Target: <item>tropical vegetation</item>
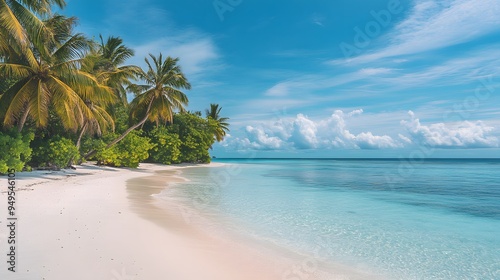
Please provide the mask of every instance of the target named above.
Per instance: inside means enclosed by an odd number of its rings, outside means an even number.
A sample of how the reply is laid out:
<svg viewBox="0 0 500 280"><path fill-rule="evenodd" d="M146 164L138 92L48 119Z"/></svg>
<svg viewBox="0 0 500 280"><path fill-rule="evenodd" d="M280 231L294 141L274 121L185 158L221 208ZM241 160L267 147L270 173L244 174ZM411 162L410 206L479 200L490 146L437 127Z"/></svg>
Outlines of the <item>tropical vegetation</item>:
<svg viewBox="0 0 500 280"><path fill-rule="evenodd" d="M66 4L64 0L31 1L27 0L0 0L0 173L5 173L9 167L18 170L34 168L64 168L83 161L92 160L104 165L136 167L144 161L168 164L186 162L210 162L210 150L215 141L221 142L229 131L228 118L221 116L221 107L217 104L211 104L204 117L198 112L186 111L189 101L186 92L192 88L180 65L180 59L168 56L151 54L144 59L146 69L133 65L127 65L126 61L135 55L134 51L125 45L120 37L110 36L105 39L100 35L98 42L83 34L75 32L76 18L53 13L54 8L63 9Z"/></svg>

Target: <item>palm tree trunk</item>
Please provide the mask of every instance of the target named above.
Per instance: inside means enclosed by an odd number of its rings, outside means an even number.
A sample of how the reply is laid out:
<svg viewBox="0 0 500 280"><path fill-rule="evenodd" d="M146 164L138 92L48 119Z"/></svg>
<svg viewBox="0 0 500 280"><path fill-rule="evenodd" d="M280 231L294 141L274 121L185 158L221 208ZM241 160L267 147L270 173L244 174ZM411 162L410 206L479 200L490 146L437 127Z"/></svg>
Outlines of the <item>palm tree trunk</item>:
<svg viewBox="0 0 500 280"><path fill-rule="evenodd" d="M25 111L22 116L18 123L18 132L21 132L23 128L29 114L29 108L26 108Z"/></svg>
<svg viewBox="0 0 500 280"><path fill-rule="evenodd" d="M78 151L80 150L81 140L84 134L85 133L88 126L88 122L86 120L83 126L76 143L76 145L75 145ZM72 165L74 160L74 156L70 158L67 165L70 166Z"/></svg>
<svg viewBox="0 0 500 280"><path fill-rule="evenodd" d="M110 148L126 137L129 133L145 123L148 119L151 107L154 100L153 98L152 98L149 104L144 117L141 121L127 129L124 133L117 138L111 142L106 146L106 149ZM87 153L83 158L87 159L94 155L97 151L95 150L91 150L91 151Z"/></svg>
<svg viewBox="0 0 500 280"><path fill-rule="evenodd" d="M81 140L84 134L85 133L88 126L88 122L86 121L81 131L77 140L76 145L77 149L79 150L81 144Z"/></svg>

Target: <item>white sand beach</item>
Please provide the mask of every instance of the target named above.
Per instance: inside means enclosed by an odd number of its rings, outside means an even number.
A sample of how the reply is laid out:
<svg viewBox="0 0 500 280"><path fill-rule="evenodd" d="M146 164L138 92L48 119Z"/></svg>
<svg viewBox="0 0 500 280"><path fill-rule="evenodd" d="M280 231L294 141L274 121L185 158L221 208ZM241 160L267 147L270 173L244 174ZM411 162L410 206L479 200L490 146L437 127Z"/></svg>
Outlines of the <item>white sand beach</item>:
<svg viewBox="0 0 500 280"><path fill-rule="evenodd" d="M215 237L185 222L179 209L174 205L161 207L152 195L167 187L168 183L186 180L175 173L187 166L167 166L142 163L138 169L123 169L97 166L86 164L74 170L25 172L16 174L17 181L16 208L18 218L16 231L16 272L7 271L6 255L8 231L5 224L7 215L6 176L0 177L4 181L0 198L0 240L2 255L0 266L0 279L40 279L105 280L156 279L191 280L320 279L374 279L366 275L355 273L344 267L323 264L313 259L291 253L281 249L254 243L241 238ZM169 170L173 172L154 173L160 170Z"/></svg>

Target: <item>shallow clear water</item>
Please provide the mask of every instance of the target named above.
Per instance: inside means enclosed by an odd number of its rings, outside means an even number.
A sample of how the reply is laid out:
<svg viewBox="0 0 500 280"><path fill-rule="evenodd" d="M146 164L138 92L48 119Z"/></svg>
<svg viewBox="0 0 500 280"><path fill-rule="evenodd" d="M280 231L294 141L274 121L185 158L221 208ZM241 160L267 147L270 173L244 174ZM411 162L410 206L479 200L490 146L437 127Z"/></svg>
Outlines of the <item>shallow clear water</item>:
<svg viewBox="0 0 500 280"><path fill-rule="evenodd" d="M176 196L205 212L228 216L237 224L236 229L291 249L362 269L372 268L392 279L500 279L500 160L428 160L418 163L408 163L398 160L293 160L216 160L230 165L225 167L185 169L184 175L192 180L167 194Z"/></svg>

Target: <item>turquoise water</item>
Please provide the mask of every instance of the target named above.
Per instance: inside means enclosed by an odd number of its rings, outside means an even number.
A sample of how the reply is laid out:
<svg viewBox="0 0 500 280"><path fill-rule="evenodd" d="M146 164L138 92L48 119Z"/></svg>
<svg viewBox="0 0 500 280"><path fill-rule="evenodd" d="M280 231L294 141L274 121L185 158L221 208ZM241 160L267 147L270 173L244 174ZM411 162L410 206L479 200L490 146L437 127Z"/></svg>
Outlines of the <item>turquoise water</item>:
<svg viewBox="0 0 500 280"><path fill-rule="evenodd" d="M500 279L500 160L428 160L410 163L399 160L297 160L243 160L216 160L230 165L223 167L186 169L183 174L192 180L168 195L176 195L202 211L230 217L234 224L227 226L259 239L270 241L285 247L320 258L362 269L369 268L392 279Z"/></svg>

